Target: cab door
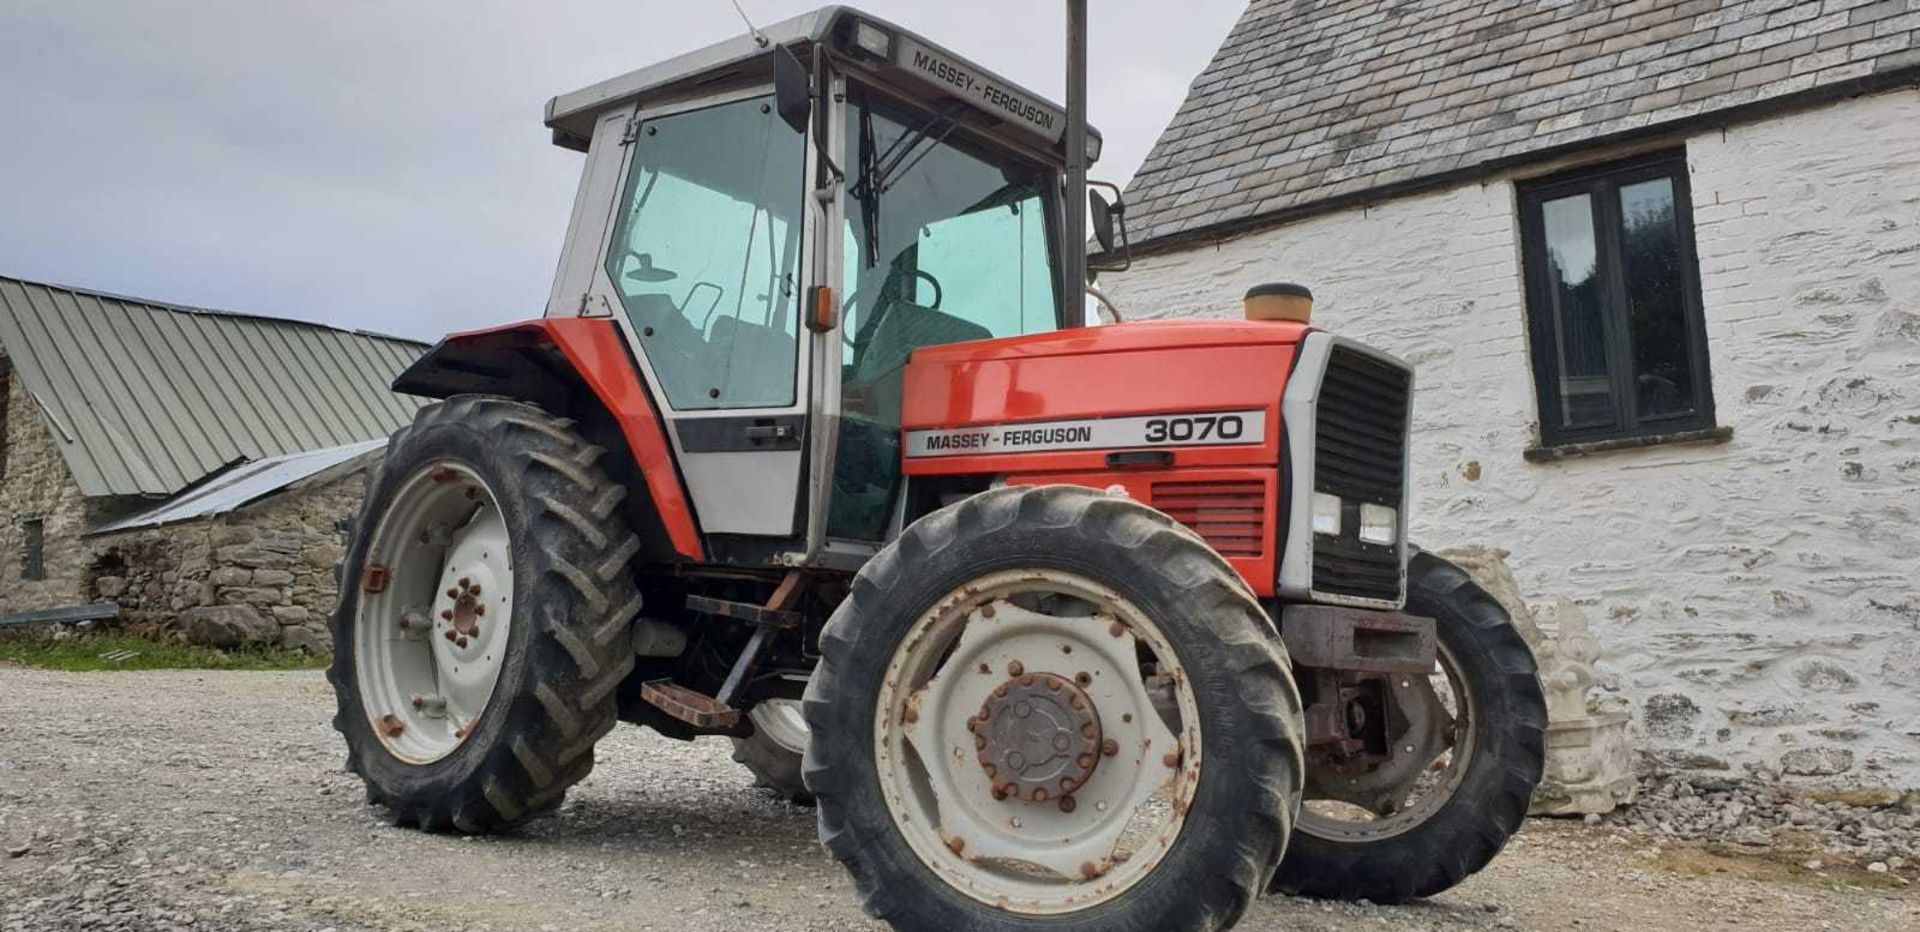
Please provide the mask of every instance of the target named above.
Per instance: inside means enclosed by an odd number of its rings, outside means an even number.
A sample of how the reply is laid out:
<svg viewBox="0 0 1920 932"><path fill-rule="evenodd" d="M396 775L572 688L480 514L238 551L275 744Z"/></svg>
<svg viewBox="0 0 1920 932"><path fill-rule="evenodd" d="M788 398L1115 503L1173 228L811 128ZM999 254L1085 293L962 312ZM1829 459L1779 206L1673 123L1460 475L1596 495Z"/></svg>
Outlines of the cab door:
<svg viewBox="0 0 1920 932"><path fill-rule="evenodd" d="M778 118L771 90L757 90L638 110L627 120L621 133L622 165L601 255L581 312L612 316L626 333L663 416L703 534L792 538L801 526L810 356L800 313L812 266L809 232L815 223L807 196L809 140Z"/></svg>

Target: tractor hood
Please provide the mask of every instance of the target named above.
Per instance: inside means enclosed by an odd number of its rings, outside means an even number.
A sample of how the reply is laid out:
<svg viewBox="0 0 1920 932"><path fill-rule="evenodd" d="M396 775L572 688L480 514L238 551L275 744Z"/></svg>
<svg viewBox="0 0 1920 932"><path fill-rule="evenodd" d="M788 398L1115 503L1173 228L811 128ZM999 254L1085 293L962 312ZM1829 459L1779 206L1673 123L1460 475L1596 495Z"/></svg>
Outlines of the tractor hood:
<svg viewBox="0 0 1920 932"><path fill-rule="evenodd" d="M917 351L908 365L903 419L908 474L947 474L1003 471L1011 457L1023 468L1078 469L1105 468L1110 452L1139 448L1167 448L1173 463L1271 465L1280 459L1280 403L1300 342L1311 328L1299 323L1212 320L1127 323L933 347ZM1167 435L1169 417L1182 422Z"/></svg>

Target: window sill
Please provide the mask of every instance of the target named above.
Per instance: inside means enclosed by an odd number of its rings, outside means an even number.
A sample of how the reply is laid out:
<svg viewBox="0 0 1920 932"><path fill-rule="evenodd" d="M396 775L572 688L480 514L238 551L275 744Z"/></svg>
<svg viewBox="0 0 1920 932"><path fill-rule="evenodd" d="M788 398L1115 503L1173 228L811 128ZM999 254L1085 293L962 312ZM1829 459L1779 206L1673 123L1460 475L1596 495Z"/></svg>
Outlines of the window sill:
<svg viewBox="0 0 1920 932"><path fill-rule="evenodd" d="M1541 463L1614 451L1675 444L1700 443L1723 443L1729 441L1734 433L1730 425L1717 427L1568 444L1531 446L1524 451L1523 456L1529 462Z"/></svg>

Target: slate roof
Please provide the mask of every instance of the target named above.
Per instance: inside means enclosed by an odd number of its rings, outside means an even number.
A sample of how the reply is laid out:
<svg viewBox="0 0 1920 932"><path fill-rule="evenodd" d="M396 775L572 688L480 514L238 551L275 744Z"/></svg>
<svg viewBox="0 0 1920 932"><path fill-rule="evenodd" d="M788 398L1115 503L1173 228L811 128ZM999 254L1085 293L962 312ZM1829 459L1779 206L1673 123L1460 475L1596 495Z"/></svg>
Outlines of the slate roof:
<svg viewBox="0 0 1920 932"><path fill-rule="evenodd" d="M39 405L79 487L85 495L170 495L231 464L381 438L406 423L424 400L390 391L393 378L425 350L424 343L294 321L176 306L0 276L0 346Z"/></svg>
<svg viewBox="0 0 1920 932"><path fill-rule="evenodd" d="M1128 192L1128 220L1135 243L1149 249L1275 222L1291 215L1477 172L1599 141L1650 134L1748 110L1920 81L1920 0L1398 0L1253 0L1133 179Z"/></svg>

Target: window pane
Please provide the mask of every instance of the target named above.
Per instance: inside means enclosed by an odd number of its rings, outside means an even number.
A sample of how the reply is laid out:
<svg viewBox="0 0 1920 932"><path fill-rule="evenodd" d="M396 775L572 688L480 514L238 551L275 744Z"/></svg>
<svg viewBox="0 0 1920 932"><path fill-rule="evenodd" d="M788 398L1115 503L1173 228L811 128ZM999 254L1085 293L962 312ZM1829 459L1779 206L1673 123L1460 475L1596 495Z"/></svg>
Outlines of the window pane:
<svg viewBox="0 0 1920 932"><path fill-rule="evenodd" d="M766 97L645 121L639 134L624 207L606 266L670 405L679 410L784 406L794 403L797 359L798 268L805 142L772 112Z"/></svg>
<svg viewBox="0 0 1920 932"><path fill-rule="evenodd" d="M1547 286L1553 326L1554 353L1559 362L1560 427L1569 428L1613 423L1615 419L1609 374L1604 314L1605 298L1594 231L1592 198L1584 194L1547 201L1542 205L1544 237L1547 255Z"/></svg>
<svg viewBox="0 0 1920 932"><path fill-rule="evenodd" d="M1046 220L1055 183L1048 172L969 143L940 115L896 104L857 89L850 96L845 131L849 159L843 278L849 302L844 321L842 412L828 532L835 537L877 540L884 532L899 485L899 440L905 368L912 352L920 347L1054 330L1058 324L1053 255Z"/></svg>
<svg viewBox="0 0 1920 932"><path fill-rule="evenodd" d="M1672 179L1658 178L1621 187L1619 193L1622 221L1622 245L1638 415L1644 419L1690 413L1696 407L1682 268L1683 256L1678 234Z"/></svg>

